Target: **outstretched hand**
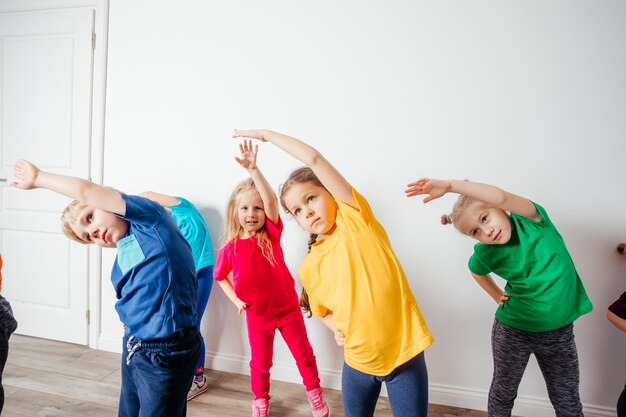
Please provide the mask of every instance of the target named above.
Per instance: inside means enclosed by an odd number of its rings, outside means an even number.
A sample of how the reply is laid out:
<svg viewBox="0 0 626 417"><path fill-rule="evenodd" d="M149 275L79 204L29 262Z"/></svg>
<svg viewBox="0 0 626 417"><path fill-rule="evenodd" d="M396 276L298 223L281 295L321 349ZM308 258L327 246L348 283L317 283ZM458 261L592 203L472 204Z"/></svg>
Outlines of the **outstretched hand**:
<svg viewBox="0 0 626 417"><path fill-rule="evenodd" d="M41 171L38 167L31 163L25 160L18 160L14 167L14 176L20 180L20 182L12 182L13 186L21 189L28 190L36 188L35 182Z"/></svg>
<svg viewBox="0 0 626 417"><path fill-rule="evenodd" d="M264 131L262 130L257 129L253 130L242 130L234 129L232 136L234 138L240 138L240 137L259 140L259 141L266 142L267 140L264 136Z"/></svg>
<svg viewBox="0 0 626 417"><path fill-rule="evenodd" d="M258 151L258 144L252 146L252 141L248 139L243 141L239 146L240 152L240 157L235 157L236 161L244 168L248 170L252 170L257 168L256 162Z"/></svg>
<svg viewBox="0 0 626 417"><path fill-rule="evenodd" d="M435 179L424 178L415 182L409 183L405 191L406 197L411 197L417 195L423 195L427 194L428 196L423 199L424 204L429 202L444 195L449 191L451 186L449 182Z"/></svg>

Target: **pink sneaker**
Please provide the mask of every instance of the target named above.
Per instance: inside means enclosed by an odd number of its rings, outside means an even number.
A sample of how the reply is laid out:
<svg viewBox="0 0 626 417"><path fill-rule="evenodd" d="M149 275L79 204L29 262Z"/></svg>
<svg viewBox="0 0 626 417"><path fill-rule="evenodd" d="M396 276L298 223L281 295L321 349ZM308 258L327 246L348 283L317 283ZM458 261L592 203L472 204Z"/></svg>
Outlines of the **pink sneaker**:
<svg viewBox="0 0 626 417"><path fill-rule="evenodd" d="M315 389L307 392L307 397L309 401L312 408L312 413L313 417L330 417L330 411L329 407L323 398L322 391L322 387Z"/></svg>
<svg viewBox="0 0 626 417"><path fill-rule="evenodd" d="M269 410L270 406L269 404L269 400L265 399L257 399L252 402L252 417L268 417L269 415Z"/></svg>

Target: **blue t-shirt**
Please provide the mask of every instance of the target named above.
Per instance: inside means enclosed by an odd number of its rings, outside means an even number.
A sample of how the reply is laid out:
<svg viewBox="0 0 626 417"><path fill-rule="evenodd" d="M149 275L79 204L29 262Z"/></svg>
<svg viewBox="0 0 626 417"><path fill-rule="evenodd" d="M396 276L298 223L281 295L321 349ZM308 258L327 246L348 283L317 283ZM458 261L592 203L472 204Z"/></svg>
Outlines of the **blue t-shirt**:
<svg viewBox="0 0 626 417"><path fill-rule="evenodd" d="M181 197L176 197L181 203L174 206L168 206L172 211L172 216L183 235L191 247L193 257L197 271L208 266L214 266L214 257L212 245L209 233L205 222L201 215L194 205L187 200Z"/></svg>
<svg viewBox="0 0 626 417"><path fill-rule="evenodd" d="M196 321L196 302L197 282L191 250L172 217L160 204L142 197L122 194L126 207L125 215L120 217L129 222L129 230L126 236L117 242L117 255L111 274L111 278L118 300L115 306L121 321L126 325L126 336L134 336L142 340L166 338L172 336L179 330L195 327Z"/></svg>

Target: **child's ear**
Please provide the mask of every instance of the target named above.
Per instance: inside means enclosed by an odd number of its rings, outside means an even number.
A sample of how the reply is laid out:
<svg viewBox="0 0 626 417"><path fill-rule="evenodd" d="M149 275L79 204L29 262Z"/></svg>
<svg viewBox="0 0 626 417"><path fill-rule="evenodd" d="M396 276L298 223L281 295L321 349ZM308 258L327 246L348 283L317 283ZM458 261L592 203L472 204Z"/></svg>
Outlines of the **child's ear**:
<svg viewBox="0 0 626 417"><path fill-rule="evenodd" d="M626 248L626 243L621 243L617 246L617 250L621 255L625 254Z"/></svg>

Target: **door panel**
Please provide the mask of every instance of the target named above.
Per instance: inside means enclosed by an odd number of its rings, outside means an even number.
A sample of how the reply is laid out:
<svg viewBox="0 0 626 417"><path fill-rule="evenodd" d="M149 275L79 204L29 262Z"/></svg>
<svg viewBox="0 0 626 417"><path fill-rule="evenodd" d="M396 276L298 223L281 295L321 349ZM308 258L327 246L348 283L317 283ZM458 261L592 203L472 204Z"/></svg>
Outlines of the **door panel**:
<svg viewBox="0 0 626 417"><path fill-rule="evenodd" d="M4 259L3 282L3 295L10 301L19 324L17 333L83 344L87 344L88 328L87 312L88 300L88 247L67 240L60 230L59 215L70 200L46 190L23 191L6 186L12 179L12 166L18 158L28 159L45 170L89 179L92 80L93 64L92 36L94 23L93 10L73 9L19 13L0 13L0 177L9 181L0 183L0 250Z"/></svg>

